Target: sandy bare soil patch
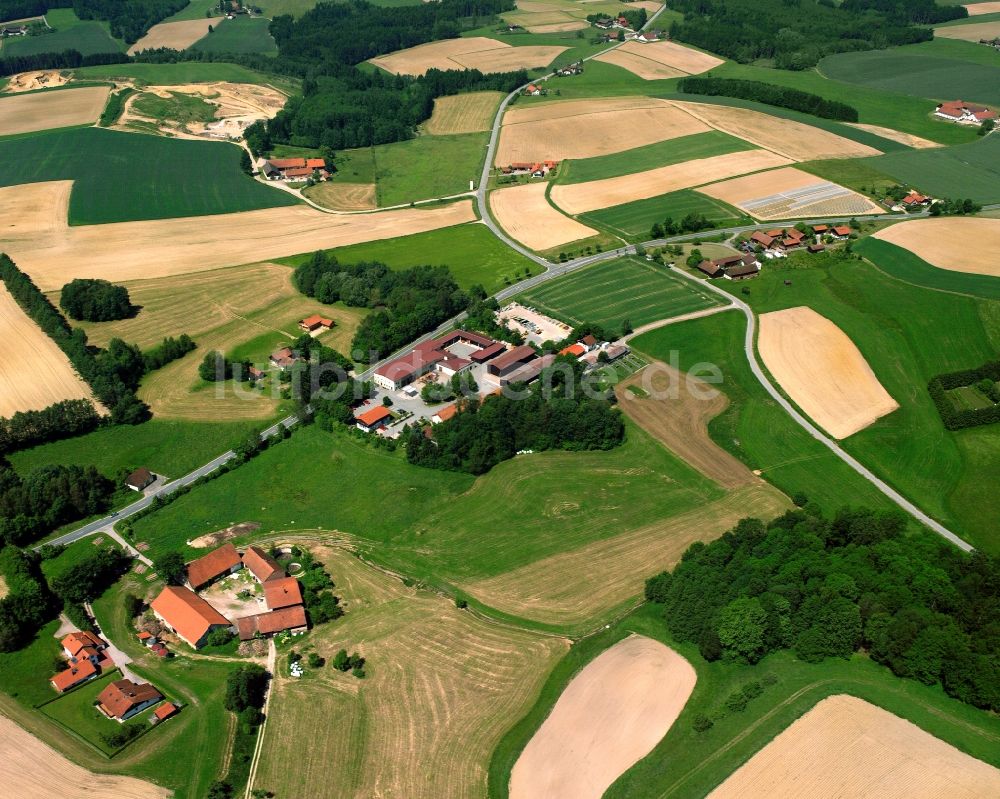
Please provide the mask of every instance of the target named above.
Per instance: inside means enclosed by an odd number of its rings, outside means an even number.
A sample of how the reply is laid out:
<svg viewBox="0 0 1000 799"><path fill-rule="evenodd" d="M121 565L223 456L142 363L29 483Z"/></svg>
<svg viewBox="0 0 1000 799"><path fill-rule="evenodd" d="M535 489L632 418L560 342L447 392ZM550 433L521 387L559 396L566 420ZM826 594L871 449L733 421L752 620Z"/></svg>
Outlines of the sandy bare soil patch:
<svg viewBox="0 0 1000 799"><path fill-rule="evenodd" d="M982 2L978 3L968 4L964 6L968 10L969 16L976 16L994 13L1000 13L1000 2Z"/></svg>
<svg viewBox="0 0 1000 799"><path fill-rule="evenodd" d="M864 428L900 406L885 390L861 353L849 337L832 322L808 307L801 306L761 315L758 348L765 365L786 393L820 426L837 439L843 439Z"/></svg>
<svg viewBox="0 0 1000 799"><path fill-rule="evenodd" d="M115 281L168 276L268 260L304 252L395 237L447 227L476 219L469 200L427 209L410 208L359 215L326 214L304 205L209 216L69 227L66 221L71 181L58 181L0 188L0 219L15 221L0 230L0 251L5 251L45 290L56 290L74 277L97 277Z"/></svg>
<svg viewBox="0 0 1000 799"><path fill-rule="evenodd" d="M32 71L20 73L10 76L4 91L10 93L15 93L62 86L69 82L69 73L65 73L55 70L44 70L40 71Z"/></svg>
<svg viewBox="0 0 1000 799"><path fill-rule="evenodd" d="M941 144L904 132L880 126L862 123L846 123L856 128L870 132L882 137L905 145L917 149L923 149L941 147Z"/></svg>
<svg viewBox="0 0 1000 799"><path fill-rule="evenodd" d="M497 221L508 234L529 248L536 250L545 250L595 235L597 231L563 215L548 203L545 197L546 183L532 183L493 191L490 195L490 208Z"/></svg>
<svg viewBox="0 0 1000 799"><path fill-rule="evenodd" d="M707 131L709 126L674 107L666 101L642 97L632 98L560 101L515 109L505 115L497 150L495 163L502 166L515 162L551 159L556 160L591 157L624 151L645 145Z"/></svg>
<svg viewBox="0 0 1000 799"><path fill-rule="evenodd" d="M621 67L645 80L658 80L684 76L688 74L672 67L627 51L622 48L618 48L597 56L594 60Z"/></svg>
<svg viewBox="0 0 1000 799"><path fill-rule="evenodd" d="M789 164L790 160L767 150L748 150L694 160L633 174L583 183L553 186L551 200L568 213L576 214L658 196L670 192L730 177Z"/></svg>
<svg viewBox="0 0 1000 799"><path fill-rule="evenodd" d="M599 799L616 778L652 750L667 732L683 709L695 685L696 675L691 665L674 651L659 642L640 636L631 636L602 653L577 674L565 689L549 715L520 755L511 773L510 799Z"/></svg>
<svg viewBox="0 0 1000 799"><path fill-rule="evenodd" d="M779 491L763 481L756 481L698 509L662 520L580 548L548 557L498 576L462 585L463 590L490 606L511 614L549 624L583 624L641 596L645 578L655 572L673 567L692 543L713 540L732 528L743 517L774 518L792 506Z"/></svg>
<svg viewBox="0 0 1000 799"><path fill-rule="evenodd" d="M69 399L94 399L89 387L77 376L66 356L58 347L22 310L4 286L0 282L0 341L4 342L0 355L0 417L8 417L19 411L40 410L56 402Z"/></svg>
<svg viewBox="0 0 1000 799"><path fill-rule="evenodd" d="M435 98L432 116L424 125L425 132L436 135L459 134L486 131L491 129L496 110L504 96L503 92L486 91Z"/></svg>
<svg viewBox="0 0 1000 799"><path fill-rule="evenodd" d="M711 104L680 101L671 101L678 107L683 109L712 127L798 161L822 159L867 157L882 154L879 150L809 125L752 110Z"/></svg>
<svg viewBox="0 0 1000 799"><path fill-rule="evenodd" d="M701 52L674 42L667 40L650 43L626 42L619 50L640 56L674 68L688 74L699 74L722 64L723 60L709 54Z"/></svg>
<svg viewBox="0 0 1000 799"><path fill-rule="evenodd" d="M0 599L2 599L8 595L9 591L5 578L0 574Z"/></svg>
<svg viewBox="0 0 1000 799"><path fill-rule="evenodd" d="M792 167L785 167L732 179L700 188L700 192L737 206L755 218L764 220L816 216L844 216L858 214L883 214L884 210L869 199L844 187Z"/></svg>
<svg viewBox="0 0 1000 799"><path fill-rule="evenodd" d="M548 65L553 59L567 48L563 47L535 46L516 47L486 37L470 37L433 42L370 59L370 62L393 74L422 75L431 67L443 70L469 68L480 69L485 72L514 70Z"/></svg>
<svg viewBox="0 0 1000 799"><path fill-rule="evenodd" d="M376 208L376 185L360 183L342 183L335 181L325 181L303 190L303 194L315 203L329 209L341 211L353 211L372 210Z"/></svg>
<svg viewBox="0 0 1000 799"><path fill-rule="evenodd" d="M790 726L710 794L710 799L761 799L765 797L798 796L813 799L944 799L983 799L1000 795L1000 770L974 758L888 711L852 696L838 695L826 698Z"/></svg>
<svg viewBox="0 0 1000 799"><path fill-rule="evenodd" d="M131 46L127 52L131 55L148 49L167 48L178 50L184 50L209 33L208 29L213 23L218 25L218 20L210 18L159 23L150 28L146 35Z"/></svg>
<svg viewBox="0 0 1000 799"><path fill-rule="evenodd" d="M127 777L96 774L76 765L4 716L0 716L0 782L4 787L4 794L19 799L50 799L57 796L63 799L165 799L171 795L170 791L147 782Z"/></svg>
<svg viewBox="0 0 1000 799"><path fill-rule="evenodd" d="M965 217L949 217L945 218L913 220L890 226L872 235L910 251L933 266L948 270L996 276L1000 277L1000 260L994 255L1000 251L1000 219ZM970 257L970 253L992 253L994 257ZM954 246L956 241L963 242L961 247Z"/></svg>
<svg viewBox="0 0 1000 799"><path fill-rule="evenodd" d="M583 21L570 21L568 22L560 22L528 26L526 29L529 33L540 34L562 32L585 29L590 27L589 24Z"/></svg>
<svg viewBox="0 0 1000 799"><path fill-rule="evenodd" d="M26 94L0 98L0 135L8 135L96 122L106 104L110 88L105 86L96 86Z"/></svg>
<svg viewBox="0 0 1000 799"><path fill-rule="evenodd" d="M244 522L207 534L198 537L187 542L187 545L196 548L203 548L216 547L227 541L242 535L248 534L255 531L261 527L261 524L254 522Z"/></svg>
<svg viewBox="0 0 1000 799"><path fill-rule="evenodd" d="M987 22L967 24L934 28L935 37L954 39L974 42L978 42L983 39L990 40L1000 37L1000 21Z"/></svg>

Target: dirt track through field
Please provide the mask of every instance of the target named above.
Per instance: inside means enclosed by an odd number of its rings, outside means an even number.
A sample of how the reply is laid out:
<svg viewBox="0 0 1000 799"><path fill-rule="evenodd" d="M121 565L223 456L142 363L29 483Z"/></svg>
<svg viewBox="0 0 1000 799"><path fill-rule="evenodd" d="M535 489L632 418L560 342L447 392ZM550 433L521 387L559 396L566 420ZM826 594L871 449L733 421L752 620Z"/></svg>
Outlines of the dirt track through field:
<svg viewBox="0 0 1000 799"><path fill-rule="evenodd" d="M424 125L426 132L435 135L463 134L490 130L496 110L504 96L501 92L486 91L435 98L432 116Z"/></svg>
<svg viewBox="0 0 1000 799"><path fill-rule="evenodd" d="M832 322L807 306L761 314L758 347L762 360L779 385L804 412L836 439L843 439L867 427L900 406L883 387L862 354L848 336Z"/></svg>
<svg viewBox="0 0 1000 799"><path fill-rule="evenodd" d="M730 529L743 517L775 518L792 505L779 491L763 481L757 481L699 509L665 519L573 550L548 557L506 573L461 586L463 590L485 604L507 613L547 624L572 625L590 622L641 596L645 578L656 572L673 567L690 545L698 541L712 541Z"/></svg>
<svg viewBox="0 0 1000 799"><path fill-rule="evenodd" d="M107 101L110 88L106 86L94 86L0 97L0 136L93 123L97 121Z"/></svg>
<svg viewBox="0 0 1000 799"><path fill-rule="evenodd" d="M873 234L874 238L881 239L908 250L933 266L948 270L1000 277L1000 260L995 256L1000 250L1000 219L968 217L943 217L935 219L912 220L889 226ZM974 254L991 254L985 258ZM961 246L956 246L956 242L961 242Z"/></svg>
<svg viewBox="0 0 1000 799"><path fill-rule="evenodd" d="M697 679L693 667L673 650L652 639L635 635L618 643L598 656L576 675L562 693L549 715L522 752L511 773L509 799L599 799L614 780L655 747L679 716L694 688Z"/></svg>
<svg viewBox="0 0 1000 799"><path fill-rule="evenodd" d="M964 753L905 720L863 700L845 694L825 698L773 740L710 794L709 799L768 799L787 795L822 799L986 799L1000 795L1000 770Z"/></svg>
<svg viewBox="0 0 1000 799"><path fill-rule="evenodd" d="M18 411L40 410L56 402L69 399L94 399L89 387L76 375L67 357L49 337L21 309L4 285L0 281L0 340L3 344L0 354L0 417L9 417Z"/></svg>
<svg viewBox="0 0 1000 799"><path fill-rule="evenodd" d="M498 223L509 235L529 248L541 251L593 236L599 232L562 214L548 203L545 196L547 184L542 181L493 191L489 196L491 210Z"/></svg>
<svg viewBox="0 0 1000 799"><path fill-rule="evenodd" d="M418 76L425 74L428 69L435 68L442 70L478 69L484 72L505 72L525 68L544 67L567 48L552 46L532 46L516 47L485 37L469 37L432 42L374 58L369 61L391 73Z"/></svg>
<svg viewBox="0 0 1000 799"><path fill-rule="evenodd" d="M146 35L131 46L127 53L131 55L149 49L168 48L176 50L184 50L206 35L210 26L218 23L218 19L208 18L159 23L150 28Z"/></svg>
<svg viewBox="0 0 1000 799"><path fill-rule="evenodd" d="M56 290L74 277L96 277L117 281L190 273L278 258L315 250L389 238L442 228L475 220L470 200L424 209L410 208L359 215L326 214L304 205L219 215L69 227L66 221L71 181L57 181L0 188L0 219L16 221L0 230L0 251L4 251L45 290Z"/></svg>
<svg viewBox="0 0 1000 799"><path fill-rule="evenodd" d="M14 799L112 799L165 799L171 795L170 791L147 782L128 777L96 774L76 765L4 716L0 715L0 781L4 795Z"/></svg>
<svg viewBox="0 0 1000 799"><path fill-rule="evenodd" d="M584 158L619 152L654 143L710 130L708 126L664 100L636 97L589 100L558 101L512 109L505 115L495 158L496 165L504 166L514 162Z"/></svg>
<svg viewBox="0 0 1000 799"><path fill-rule="evenodd" d="M792 163L789 159L766 150L748 150L693 160L633 174L582 183L553 186L551 200L567 213L577 214L654 197L671 192L735 176Z"/></svg>

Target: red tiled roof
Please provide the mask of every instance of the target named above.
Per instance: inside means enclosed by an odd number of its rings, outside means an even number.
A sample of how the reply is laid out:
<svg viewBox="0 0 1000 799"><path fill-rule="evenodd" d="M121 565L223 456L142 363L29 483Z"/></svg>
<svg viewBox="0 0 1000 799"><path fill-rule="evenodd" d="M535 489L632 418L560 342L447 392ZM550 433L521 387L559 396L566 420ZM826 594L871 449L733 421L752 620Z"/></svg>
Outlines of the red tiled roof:
<svg viewBox="0 0 1000 799"><path fill-rule="evenodd" d="M578 357L586 353L586 348L579 343L575 343L564 348L557 354L562 355L571 355L575 357Z"/></svg>
<svg viewBox="0 0 1000 799"><path fill-rule="evenodd" d="M128 679L122 679L110 683L97 697L99 705L113 718L120 719L133 707L163 696L149 683L135 683Z"/></svg>
<svg viewBox="0 0 1000 799"><path fill-rule="evenodd" d="M232 543L228 542L215 550L187 564L188 579L192 587L197 589L218 577L231 571L233 567L239 565L242 561L238 552Z"/></svg>
<svg viewBox="0 0 1000 799"><path fill-rule="evenodd" d="M774 242L774 237L756 230L751 236L751 240L760 244L765 247L770 247Z"/></svg>
<svg viewBox="0 0 1000 799"><path fill-rule="evenodd" d="M303 601L300 585L294 577L282 577L268 581L264 586L265 603L270 611L296 605L301 605Z"/></svg>
<svg viewBox="0 0 1000 799"><path fill-rule="evenodd" d="M537 354L534 349L527 345L520 345L498 356L490 362L490 367L502 370L521 362L534 358Z"/></svg>
<svg viewBox="0 0 1000 799"><path fill-rule="evenodd" d="M305 161L305 167L312 169L326 169L326 163L325 159L321 158L310 158Z"/></svg>
<svg viewBox="0 0 1000 799"><path fill-rule="evenodd" d="M591 334L588 334L581 339L581 343L588 347L592 347L596 345L597 341L596 337Z"/></svg>
<svg viewBox="0 0 1000 799"><path fill-rule="evenodd" d="M130 474L125 481L127 485L140 489L149 484L153 478L153 476L149 469L145 467L141 467Z"/></svg>
<svg viewBox="0 0 1000 799"><path fill-rule="evenodd" d="M824 224L819 225L812 225L812 229L814 233L821 233L825 232L830 228Z"/></svg>
<svg viewBox="0 0 1000 799"><path fill-rule="evenodd" d="M175 714L179 710L172 702L165 702L154 710L154 716L160 721L164 720Z"/></svg>
<svg viewBox="0 0 1000 799"><path fill-rule="evenodd" d="M835 226L832 230L835 235L842 236L848 236L851 232L851 228L848 226Z"/></svg>
<svg viewBox="0 0 1000 799"><path fill-rule="evenodd" d="M323 317L317 314L314 314L300 321L300 325L304 326L311 329L318 326L333 327L333 320L328 318Z"/></svg>
<svg viewBox="0 0 1000 799"><path fill-rule="evenodd" d="M458 411L457 405L453 403L438 411L435 415L443 422L455 416Z"/></svg>
<svg viewBox="0 0 1000 799"><path fill-rule="evenodd" d="M480 363L486 361L504 351L505 347L502 342L495 342L468 356L473 362Z"/></svg>
<svg viewBox="0 0 1000 799"><path fill-rule="evenodd" d="M303 167L299 168L292 168L284 170L285 177L308 177L312 175L313 170L307 167Z"/></svg>
<svg viewBox="0 0 1000 799"><path fill-rule="evenodd" d="M269 159L269 163L277 169L282 170L305 167L307 162L304 158L281 158L277 159Z"/></svg>
<svg viewBox="0 0 1000 799"><path fill-rule="evenodd" d="M261 583L284 576L284 571L275 559L258 547L249 546L243 556L243 563Z"/></svg>
<svg viewBox="0 0 1000 799"><path fill-rule="evenodd" d="M71 657L79 654L82 649L89 647L100 649L107 646L106 642L91 631L78 631L67 634L61 641L62 648L68 652Z"/></svg>
<svg viewBox="0 0 1000 799"><path fill-rule="evenodd" d="M405 355L387 363L378 369L375 374L397 382L402 380L412 374L420 373L421 371L443 359L445 355L439 351L422 348L416 348Z"/></svg>
<svg viewBox="0 0 1000 799"><path fill-rule="evenodd" d="M151 602L151 608L172 628L184 639L193 646L207 633L212 626L229 626L229 621L207 602L189 589L176 586L168 586Z"/></svg>
<svg viewBox="0 0 1000 799"><path fill-rule="evenodd" d="M300 605L294 606L242 618L236 620L240 640L251 640L256 633L268 635L284 630L305 627L307 623L304 606Z"/></svg>
<svg viewBox="0 0 1000 799"><path fill-rule="evenodd" d="M391 412L385 407L380 405L356 417L356 420L369 428L376 424L391 416Z"/></svg>
<svg viewBox="0 0 1000 799"><path fill-rule="evenodd" d="M58 692L63 692L79 683L91 678L98 673L98 668L87 659L83 659L74 664L71 664L69 668L53 676L50 681Z"/></svg>

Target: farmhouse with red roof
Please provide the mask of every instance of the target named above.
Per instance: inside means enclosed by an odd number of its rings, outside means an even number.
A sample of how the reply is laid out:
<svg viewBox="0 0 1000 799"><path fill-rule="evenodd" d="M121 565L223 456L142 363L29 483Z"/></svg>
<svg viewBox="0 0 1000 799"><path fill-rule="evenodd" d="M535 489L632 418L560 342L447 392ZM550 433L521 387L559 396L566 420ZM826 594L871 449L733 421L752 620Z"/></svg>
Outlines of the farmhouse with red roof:
<svg viewBox="0 0 1000 799"><path fill-rule="evenodd" d="M208 634L213 630L229 628L231 623L206 601L186 587L168 586L152 601L150 606L157 618L176 633L180 638L196 649L206 644Z"/></svg>

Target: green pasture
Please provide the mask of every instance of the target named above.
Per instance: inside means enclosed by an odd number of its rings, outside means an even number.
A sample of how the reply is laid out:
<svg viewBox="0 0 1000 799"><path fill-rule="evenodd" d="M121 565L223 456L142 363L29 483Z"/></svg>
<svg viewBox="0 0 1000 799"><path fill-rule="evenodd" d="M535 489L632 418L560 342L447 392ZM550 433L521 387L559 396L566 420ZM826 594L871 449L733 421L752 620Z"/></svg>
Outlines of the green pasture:
<svg viewBox="0 0 1000 799"><path fill-rule="evenodd" d="M744 224L751 224L752 220L730 205L693 190L685 189L659 196L582 214L579 218L584 222L596 224L628 239L641 241L649 239L652 225L670 216L677 223L688 214L702 215L709 219L717 229Z"/></svg>
<svg viewBox="0 0 1000 799"><path fill-rule="evenodd" d="M267 75L235 64L220 62L179 62L162 64L132 63L105 65L76 68L72 72L77 79L106 79L123 78L132 79L146 84L161 85L222 81L263 85L272 85L288 94L298 92L298 80L282 76Z"/></svg>
<svg viewBox="0 0 1000 799"><path fill-rule="evenodd" d="M752 144L715 130L656 143L609 155L583 159L563 161L560 165L557 182L568 184L580 183L640 172L697 159L706 158L754 148Z"/></svg>
<svg viewBox="0 0 1000 799"><path fill-rule="evenodd" d="M150 93L142 93L134 99L131 106L133 110L140 114L162 122L166 121L184 124L199 122L207 123L215 119L216 106L210 104L200 97L176 92L170 92L171 97L163 97Z"/></svg>
<svg viewBox="0 0 1000 799"><path fill-rule="evenodd" d="M32 708L58 696L48 681L54 674L65 667L65 662L59 642L55 634L61 622L53 620L40 629L31 643L19 650L12 652L0 652L0 674L4 675L0 683L0 690L25 707Z"/></svg>
<svg viewBox="0 0 1000 799"><path fill-rule="evenodd" d="M56 721L107 755L113 754L118 748L109 747L102 739L103 734L114 734L120 731L121 725L117 721L107 718L97 709L95 702L99 693L115 680L120 679L122 675L116 670L110 673L104 674L65 694L42 708L43 714ZM145 729L149 727L148 720L151 711L147 710L128 720L125 724L142 724Z"/></svg>
<svg viewBox="0 0 1000 799"><path fill-rule="evenodd" d="M996 404L975 386L961 386L945 393L958 410L976 410L991 407Z"/></svg>
<svg viewBox="0 0 1000 799"><path fill-rule="evenodd" d="M673 275L665 268L635 257L627 257L590 266L527 290L518 297L518 301L574 325L582 323L597 323L613 332L619 331L626 319L636 328L647 323L720 304L716 296L692 283Z"/></svg>
<svg viewBox="0 0 1000 799"><path fill-rule="evenodd" d="M410 140L371 147L376 186L377 204L382 207L447 196L469 191L469 181L479 182L488 139L486 132L458 135L436 136L422 136Z"/></svg>
<svg viewBox="0 0 1000 799"><path fill-rule="evenodd" d="M272 55L277 53L278 48L269 31L270 19L240 15L231 20L224 19L215 24L212 32L207 34L192 45L191 50L210 53L254 54Z"/></svg>
<svg viewBox="0 0 1000 799"><path fill-rule="evenodd" d="M724 660L706 662L695 646L673 641L661 616L662 608L647 603L609 628L576 644L554 668L533 708L508 731L494 752L488 774L489 799L507 799L510 773L519 755L573 677L594 658L633 632L663 642L680 653L697 671L697 683L683 711L651 753L623 774L604 794L609 799L675 799L708 794L754 754L828 695L848 694L866 700L908 720L933 735L985 762L1000 766L1000 720L947 696L941 688L903 679L859 654L849 660L829 659L815 665L802 662L786 651L773 654L752 666ZM741 712L725 712L724 699L748 683L766 678L775 680ZM716 723L706 732L694 731L694 718L701 714L713 717Z"/></svg>
<svg viewBox="0 0 1000 799"><path fill-rule="evenodd" d="M217 17L221 16L218 0L191 0L186 6L176 13L162 21L171 22L202 19L208 16Z"/></svg>
<svg viewBox="0 0 1000 799"><path fill-rule="evenodd" d="M861 240L854 247L855 251L874 263L878 269L897 280L923 287L961 294L971 295L994 300L1000 300L1000 278L942 269L932 266L907 250L885 241L869 237Z"/></svg>
<svg viewBox="0 0 1000 799"><path fill-rule="evenodd" d="M119 548L117 543L107 535L97 535L77 541L69 545L57 556L41 562L41 569L47 580L51 581L60 576L73 567L78 565L96 551Z"/></svg>
<svg viewBox="0 0 1000 799"><path fill-rule="evenodd" d="M467 289L480 283L490 294L511 283L542 271L536 263L501 243L483 224L470 223L448 228L391 239L363 243L335 249L330 251L341 263L355 263L363 261L379 261L395 269L403 269L419 265L446 265L460 286ZM294 267L307 259L309 254L279 260Z"/></svg>
<svg viewBox="0 0 1000 799"><path fill-rule="evenodd" d="M795 165L798 168L861 193L870 195L884 190L899 183L897 179L876 168L872 158L854 158L850 159L832 159L806 162Z"/></svg>
<svg viewBox="0 0 1000 799"><path fill-rule="evenodd" d="M71 8L50 9L44 16L53 32L40 35L5 39L0 47L0 57L26 56L68 50L78 50L83 56L101 53L122 52L125 48L125 44L111 37L108 23L102 21L80 20Z"/></svg>
<svg viewBox="0 0 1000 799"><path fill-rule="evenodd" d="M257 183L239 169L240 149L222 143L185 140L91 128L73 128L7 138L3 144L8 167L0 175L0 186L58 180L75 180L69 204L69 224L80 225L237 212L296 204L295 197Z"/></svg>

